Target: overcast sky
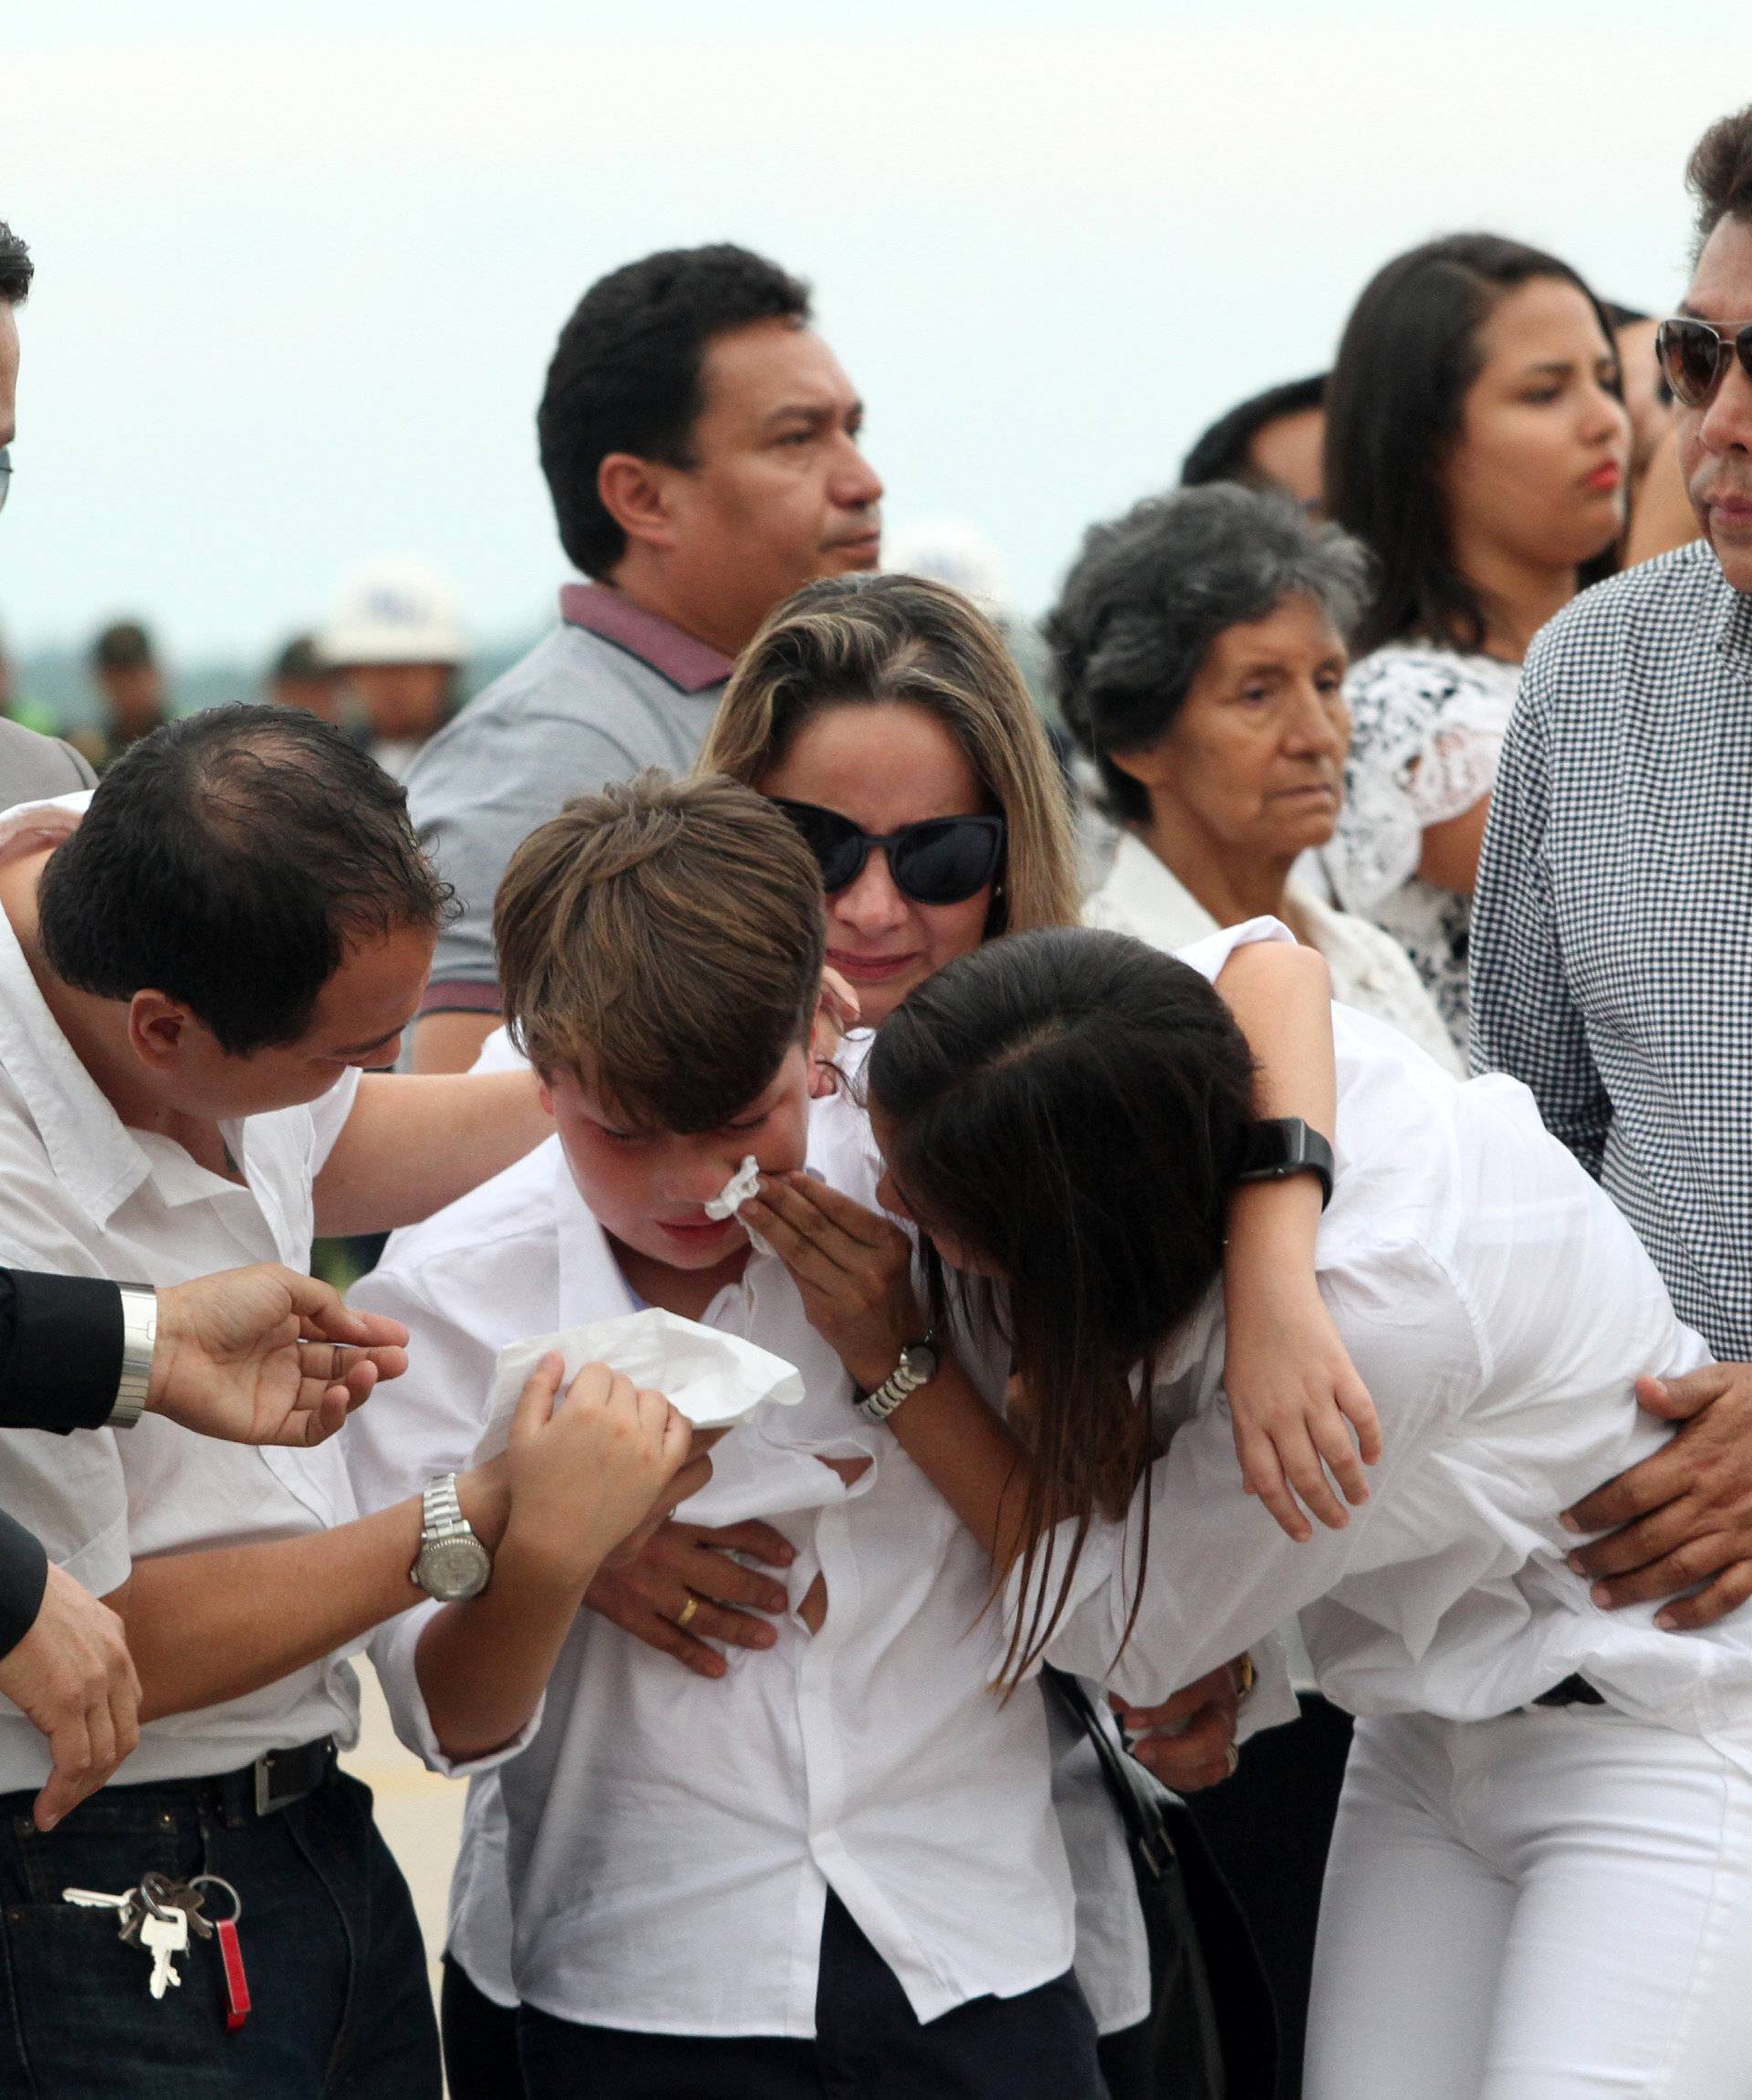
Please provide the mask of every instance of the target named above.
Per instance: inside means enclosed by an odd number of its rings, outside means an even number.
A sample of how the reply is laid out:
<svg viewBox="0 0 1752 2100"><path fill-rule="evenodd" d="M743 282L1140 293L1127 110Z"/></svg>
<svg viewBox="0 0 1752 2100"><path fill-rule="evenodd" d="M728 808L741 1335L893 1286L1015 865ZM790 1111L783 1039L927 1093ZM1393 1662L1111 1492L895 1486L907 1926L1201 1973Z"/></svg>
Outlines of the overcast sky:
<svg viewBox="0 0 1752 2100"><path fill-rule="evenodd" d="M1686 151L1705 123L1752 91L1752 32L1744 3L1657 9L1640 0L1426 6L1322 5L884 0L880 7L665 0L662 36L627 34L634 11L586 0L235 5L227 0L60 0L0 33L0 213L33 245L40 277L26 310L13 497L0 528L0 620L16 646L77 641L115 612L144 613L181 660L266 650L321 614L343 569L376 552L422 553L453 573L474 632L495 641L537 625L566 572L534 460L533 410L558 325L594 276L652 247L733 237L813 279L821 325L869 402L868 450L888 483L891 523L953 514L982 522L998 542L1017 601L1041 606L1087 523L1172 480L1184 446L1208 419L1254 387L1323 366L1355 291L1388 255L1434 232L1484 225L1551 246L1614 299L1660 308L1684 286Z"/></svg>

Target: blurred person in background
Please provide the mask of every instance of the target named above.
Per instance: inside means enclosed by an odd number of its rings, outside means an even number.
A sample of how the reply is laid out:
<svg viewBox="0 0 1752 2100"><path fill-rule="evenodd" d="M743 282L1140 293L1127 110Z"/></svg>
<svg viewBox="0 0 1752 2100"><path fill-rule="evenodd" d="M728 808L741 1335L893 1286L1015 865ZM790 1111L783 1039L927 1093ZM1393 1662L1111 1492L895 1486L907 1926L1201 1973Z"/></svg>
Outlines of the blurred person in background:
<svg viewBox="0 0 1752 2100"><path fill-rule="evenodd" d="M266 698L271 704L299 708L328 723L338 722L339 712L337 673L323 661L314 635L302 634L290 638L275 655L264 682Z"/></svg>
<svg viewBox="0 0 1752 2100"><path fill-rule="evenodd" d="M440 729L452 710L457 674L469 653L454 593L437 569L418 559L397 558L376 560L355 571L341 586L334 618L316 640L318 660L334 674L338 719L355 728L376 761L399 779L420 751Z"/></svg>
<svg viewBox="0 0 1752 2100"><path fill-rule="evenodd" d="M123 619L102 628L91 645L87 663L106 712L100 727L76 732L72 740L100 774L125 749L169 720L171 712L164 674L150 632L138 621Z"/></svg>
<svg viewBox="0 0 1752 2100"><path fill-rule="evenodd" d="M416 1070L464 1069L498 1022L499 996L491 935L491 900L515 847L568 799L655 765L685 771L701 746L734 660L774 606L815 578L874 568L879 554L881 483L860 451L863 405L811 320L808 287L764 258L727 244L647 256L592 285L560 333L537 416L541 459L565 552L589 580L561 590L559 624L434 738L408 773L411 809L424 842L461 900L461 915L443 934L413 1046Z"/></svg>
<svg viewBox="0 0 1752 2100"><path fill-rule="evenodd" d="M1322 513L1325 374L1317 374L1267 389L1226 412L1198 438L1182 464L1181 486L1190 487L1236 481L1249 487L1278 489L1313 516Z"/></svg>
<svg viewBox="0 0 1752 2100"><path fill-rule="evenodd" d="M1621 566L1630 568L1698 537L1699 528L1689 500L1678 454L1673 393L1661 369L1656 346L1659 319L1612 302L1605 302L1618 350L1626 407L1632 420L1632 442L1628 522Z"/></svg>
<svg viewBox="0 0 1752 2100"><path fill-rule="evenodd" d="M1623 529L1632 441L1612 330L1601 307L1577 273L1554 256L1493 234L1465 234L1430 242L1389 262L1364 290L1348 321L1327 392L1326 484L1330 514L1376 557L1379 582L1345 690L1353 725L1344 805L1323 862L1340 903L1375 920L1412 954L1459 1048L1465 1049L1471 898L1489 799L1525 653L1535 633L1583 586L1613 570Z"/></svg>
<svg viewBox="0 0 1752 2100"><path fill-rule="evenodd" d="M1371 562L1359 544L1334 527L1317 527L1280 495L1215 484L1146 501L1089 534L1046 626L1066 719L1094 763L1121 833L1111 874L1085 905L1084 920L1171 952L1263 914L1279 918L1329 962L1333 998L1394 1025L1456 1078L1465 1067L1411 960L1380 927L1324 902L1291 877L1298 856L1330 840L1340 807L1350 722L1343 697L1347 642L1370 598ZM1280 2048L1278 2095L1298 2095L1322 1882L1351 1731L1349 1716L1319 1697L1298 1641L1291 1640L1301 1719L1257 1738L1236 1777L1187 1803L1244 1907L1278 2002Z"/></svg>
<svg viewBox="0 0 1752 2100"><path fill-rule="evenodd" d="M79 754L9 716L13 699L9 665L0 649L0 810L37 796L65 793L92 782L91 768ZM10 445L16 434L16 395L20 350L16 308L26 301L36 269L26 243L0 219L0 509L5 507L11 484Z"/></svg>

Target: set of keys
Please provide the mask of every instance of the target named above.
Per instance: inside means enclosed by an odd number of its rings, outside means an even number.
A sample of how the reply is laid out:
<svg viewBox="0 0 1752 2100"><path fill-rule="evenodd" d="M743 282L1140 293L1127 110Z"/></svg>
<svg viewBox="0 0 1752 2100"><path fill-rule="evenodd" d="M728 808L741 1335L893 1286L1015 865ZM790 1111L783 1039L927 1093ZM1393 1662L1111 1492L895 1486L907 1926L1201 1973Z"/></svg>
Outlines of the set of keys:
<svg viewBox="0 0 1752 2100"><path fill-rule="evenodd" d="M152 1954L149 1988L155 2001L183 1982L175 1962L188 1951L192 1933L203 1938L219 1938L228 2000L227 2028L233 2032L243 2024L251 2004L235 1928L243 1907L235 1886L219 1875L199 1875L185 1882L151 1871L135 1887L119 1895L75 1887L63 1889L63 1900L83 1907L111 1910L119 1916L120 1938ZM206 1917L203 1886L216 1888L230 1897L233 1907L229 1917L214 1921Z"/></svg>

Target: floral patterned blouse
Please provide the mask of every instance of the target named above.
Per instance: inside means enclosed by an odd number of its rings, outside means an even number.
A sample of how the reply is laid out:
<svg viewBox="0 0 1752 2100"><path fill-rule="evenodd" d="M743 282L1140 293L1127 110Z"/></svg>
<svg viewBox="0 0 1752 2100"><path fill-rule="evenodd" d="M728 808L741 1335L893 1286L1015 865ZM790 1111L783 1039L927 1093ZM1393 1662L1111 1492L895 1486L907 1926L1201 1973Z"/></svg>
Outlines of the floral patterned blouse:
<svg viewBox="0 0 1752 2100"><path fill-rule="evenodd" d="M1469 895L1424 882L1416 875L1425 829L1460 815L1491 793L1519 680L1519 665L1426 644L1392 643L1353 664L1344 686L1352 723L1344 807L1321 860L1338 901L1392 934L1412 957L1463 1055L1468 1031Z"/></svg>

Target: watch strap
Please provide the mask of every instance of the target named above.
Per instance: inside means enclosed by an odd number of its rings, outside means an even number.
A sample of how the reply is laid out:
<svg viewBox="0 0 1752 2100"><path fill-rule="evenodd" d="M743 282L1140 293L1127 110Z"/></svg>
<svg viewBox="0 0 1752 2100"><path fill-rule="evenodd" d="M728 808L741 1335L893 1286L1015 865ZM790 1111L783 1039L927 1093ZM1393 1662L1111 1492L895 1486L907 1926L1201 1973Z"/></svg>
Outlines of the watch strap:
<svg viewBox="0 0 1752 2100"><path fill-rule="evenodd" d="M1263 1119L1252 1126L1237 1180L1245 1183L1283 1179L1303 1172L1314 1174L1322 1186L1322 1211L1330 1203L1335 1179L1335 1156L1328 1140L1298 1117Z"/></svg>
<svg viewBox="0 0 1752 2100"><path fill-rule="evenodd" d="M106 1426L116 1428L131 1427L137 1423L146 1405L157 1338L158 1307L156 1290L144 1284L121 1284L120 1290L123 1335L122 1356L116 1397Z"/></svg>
<svg viewBox="0 0 1752 2100"><path fill-rule="evenodd" d="M907 1344L895 1369L879 1386L856 1402L860 1412L873 1422L885 1423L901 1403L935 1376L936 1363L928 1372L914 1369L908 1360L915 1347L934 1351L934 1338L927 1336L922 1343Z"/></svg>
<svg viewBox="0 0 1752 2100"><path fill-rule="evenodd" d="M427 1483L422 1494L422 1547L463 1535L472 1539L476 1536L462 1512L457 1489L457 1475L453 1471L434 1478Z"/></svg>

